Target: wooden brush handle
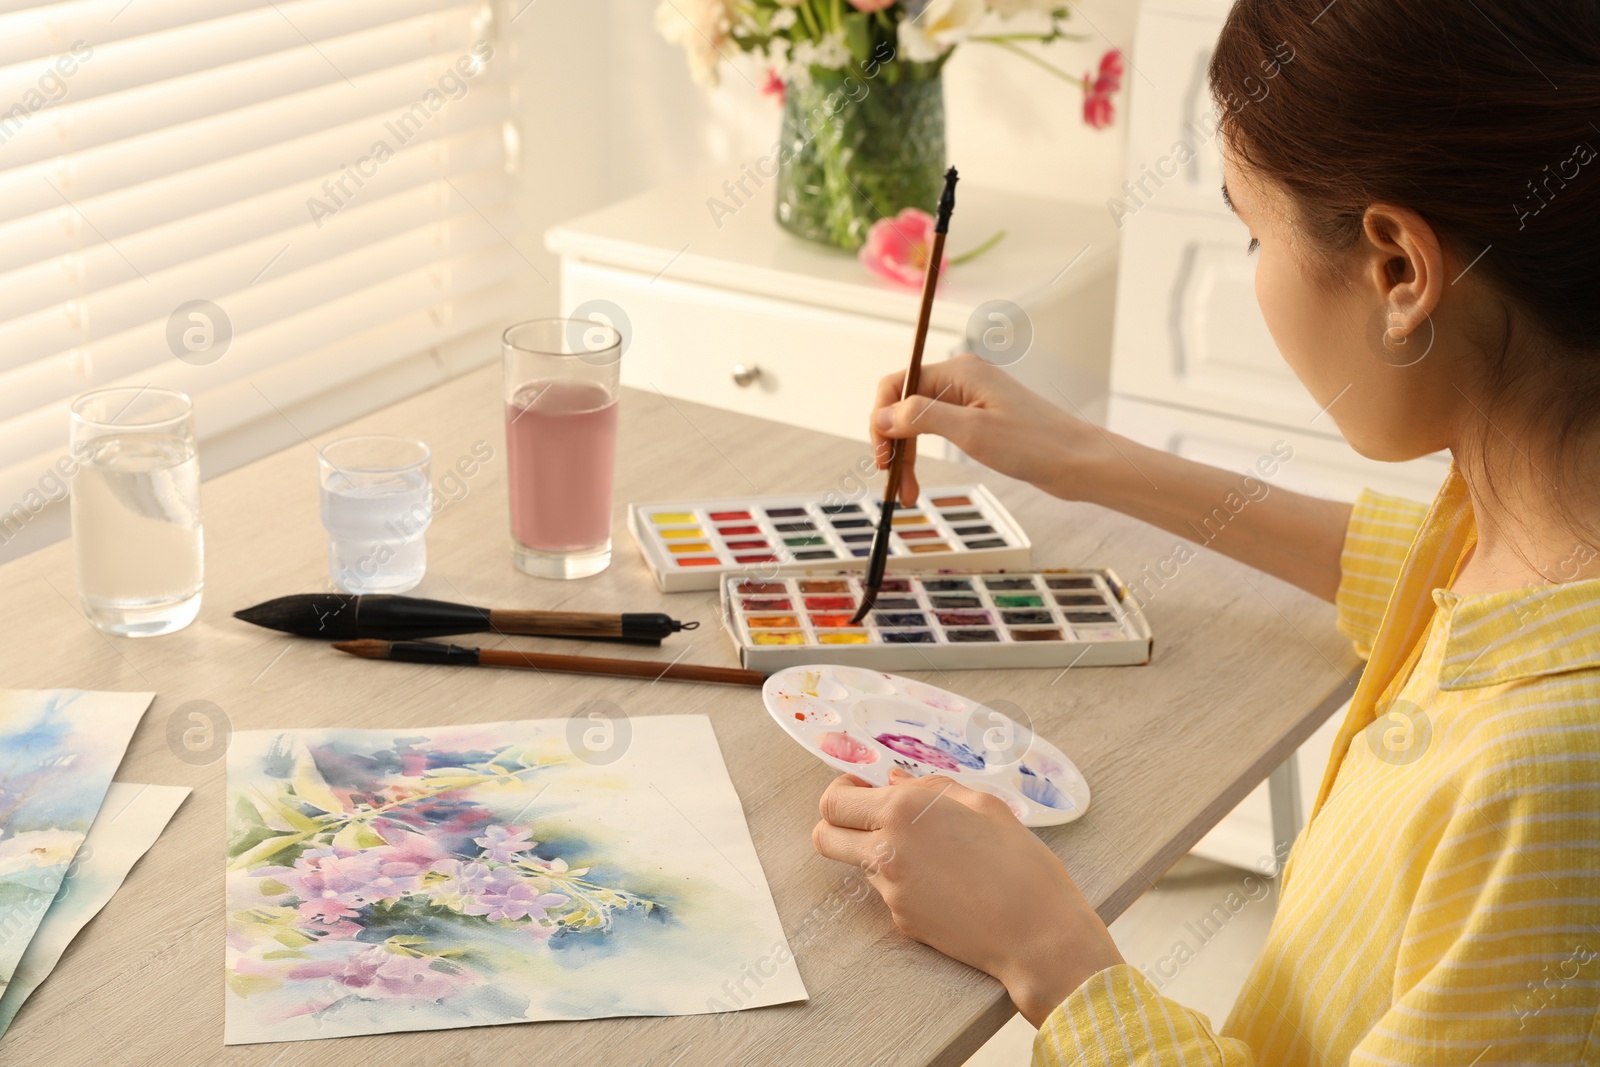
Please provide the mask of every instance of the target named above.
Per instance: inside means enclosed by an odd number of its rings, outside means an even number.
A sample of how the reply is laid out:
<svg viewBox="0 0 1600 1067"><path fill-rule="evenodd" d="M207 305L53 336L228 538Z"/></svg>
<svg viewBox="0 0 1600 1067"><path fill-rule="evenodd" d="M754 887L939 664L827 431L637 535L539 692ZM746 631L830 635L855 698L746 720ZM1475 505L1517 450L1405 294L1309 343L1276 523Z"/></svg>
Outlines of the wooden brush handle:
<svg viewBox="0 0 1600 1067"><path fill-rule="evenodd" d="M920 385L921 366L942 259L946 233L936 232L932 243L928 268L925 277L911 360L903 383L901 400L916 394ZM891 455L884 495L884 500L897 501L902 480L903 460L910 438L894 441L891 447Z"/></svg>
<svg viewBox="0 0 1600 1067"><path fill-rule="evenodd" d="M528 652L503 649L481 649L478 660L482 665L590 674L733 684L760 687L766 678L760 671L677 663L665 664L647 661Z"/></svg>
<svg viewBox="0 0 1600 1067"><path fill-rule="evenodd" d="M619 614L555 611L490 609L489 618L492 630L504 634L539 636L573 636L622 637L622 618Z"/></svg>

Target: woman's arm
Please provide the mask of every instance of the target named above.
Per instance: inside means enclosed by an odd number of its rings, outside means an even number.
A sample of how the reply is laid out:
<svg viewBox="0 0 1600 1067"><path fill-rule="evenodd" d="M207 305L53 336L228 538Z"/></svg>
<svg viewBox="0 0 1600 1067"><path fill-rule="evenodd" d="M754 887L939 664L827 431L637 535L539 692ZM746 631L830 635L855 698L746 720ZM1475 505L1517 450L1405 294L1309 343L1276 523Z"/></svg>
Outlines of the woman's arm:
<svg viewBox="0 0 1600 1067"><path fill-rule="evenodd" d="M1339 584L1341 554L1351 506L1277 488L1256 477L1208 466L1137 444L1072 416L977 356L964 355L923 368L920 395L899 402L903 373L881 380L871 428L881 467L887 466L887 439L908 439L913 462L916 434L931 433L946 437L978 462L1062 498L1090 502L1114 509L1216 550L1332 602ZM901 502L914 502L919 492L914 471L907 469Z"/></svg>
<svg viewBox="0 0 1600 1067"><path fill-rule="evenodd" d="M902 932L997 978L1028 1021L1041 1029L1033 1061L1036 1067L1092 1064L1096 1067L1152 1067L1180 1062L1192 1067L1250 1067L1254 1058L1243 1042L1218 1037L1204 1017L1160 997L1135 968L1125 965L1107 929L1049 846L1020 824L1003 801L938 775L915 779L896 771L888 788L874 789L849 775L837 778L823 795L813 840L822 856L862 866ZM1159 1011L1160 1025L1145 1025Z"/></svg>

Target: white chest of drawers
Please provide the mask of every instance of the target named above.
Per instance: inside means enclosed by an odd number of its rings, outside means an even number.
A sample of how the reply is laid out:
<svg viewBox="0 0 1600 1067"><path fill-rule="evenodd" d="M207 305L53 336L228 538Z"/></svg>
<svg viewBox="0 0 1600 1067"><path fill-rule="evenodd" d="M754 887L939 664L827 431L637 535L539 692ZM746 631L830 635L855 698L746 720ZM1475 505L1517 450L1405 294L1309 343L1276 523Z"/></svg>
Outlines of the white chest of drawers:
<svg viewBox="0 0 1600 1067"><path fill-rule="evenodd" d="M706 200L727 199L722 173L709 173L641 195L549 230L545 245L560 256L562 311L627 318L622 374L625 384L863 440L877 379L907 365L920 294L877 278L849 254L794 239L773 222L770 181L733 214L714 219ZM952 267L940 284L926 349L929 362L963 349L969 329L986 330L995 323L977 312L990 300L1007 300L1021 309L1034 336L1030 350L1010 371L1059 403L1061 395L1087 410L1103 410L1110 346L1111 308L1117 246L1115 226L1100 208L961 185L946 254L958 255L1005 229L1001 244L973 261Z"/></svg>

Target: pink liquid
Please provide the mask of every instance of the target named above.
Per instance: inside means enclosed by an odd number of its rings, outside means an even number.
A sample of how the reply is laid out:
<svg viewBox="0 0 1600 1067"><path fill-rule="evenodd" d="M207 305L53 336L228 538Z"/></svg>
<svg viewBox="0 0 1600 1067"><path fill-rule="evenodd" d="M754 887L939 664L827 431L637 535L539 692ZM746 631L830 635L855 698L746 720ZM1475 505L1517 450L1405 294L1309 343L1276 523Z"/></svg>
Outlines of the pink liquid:
<svg viewBox="0 0 1600 1067"><path fill-rule="evenodd" d="M607 543L610 537L613 466L618 404L597 384L568 381L535 381L520 388L506 408L512 530L516 540L529 549L556 553L595 549Z"/></svg>

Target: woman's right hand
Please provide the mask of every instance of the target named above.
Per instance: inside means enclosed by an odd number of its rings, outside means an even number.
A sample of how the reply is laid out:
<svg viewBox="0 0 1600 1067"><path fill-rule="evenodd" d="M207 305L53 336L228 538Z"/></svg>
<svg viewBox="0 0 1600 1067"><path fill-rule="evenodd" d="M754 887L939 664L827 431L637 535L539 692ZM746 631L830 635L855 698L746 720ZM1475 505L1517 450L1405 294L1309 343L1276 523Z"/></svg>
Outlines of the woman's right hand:
<svg viewBox="0 0 1600 1067"><path fill-rule="evenodd" d="M879 470L889 466L891 440L907 450L900 494L901 506L914 506L920 492L914 469L917 434L930 433L946 438L972 458L997 472L1026 481L1064 499L1093 500L1091 471L1117 459L1116 447L1102 430L1066 412L993 365L970 353L922 367L918 395L900 400L904 371L881 379L870 426Z"/></svg>

